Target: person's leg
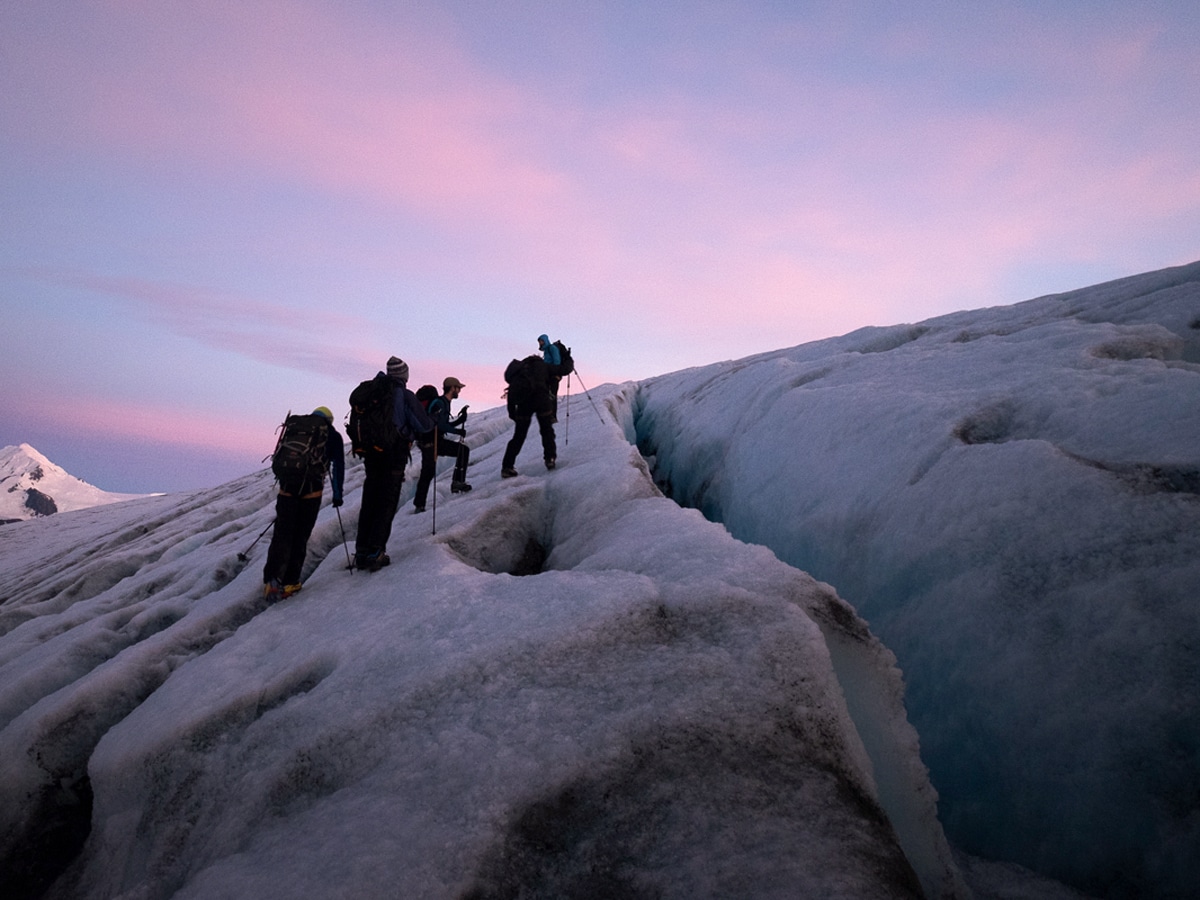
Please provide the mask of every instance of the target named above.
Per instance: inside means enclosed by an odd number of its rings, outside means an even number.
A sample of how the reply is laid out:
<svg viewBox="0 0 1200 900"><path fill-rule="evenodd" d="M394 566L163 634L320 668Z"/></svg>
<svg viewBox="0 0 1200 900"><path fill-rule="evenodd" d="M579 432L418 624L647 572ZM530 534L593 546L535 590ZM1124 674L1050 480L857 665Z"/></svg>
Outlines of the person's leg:
<svg viewBox="0 0 1200 900"><path fill-rule="evenodd" d="M508 443L502 461L502 470L513 468L517 457L523 445L531 424L531 416L521 416L514 420L515 426L513 436Z"/></svg>
<svg viewBox="0 0 1200 900"><path fill-rule="evenodd" d="M283 569L282 582L286 586L299 584L307 550L307 544L317 520L321 502L321 495L315 497L295 499L294 525L288 557Z"/></svg>
<svg viewBox="0 0 1200 900"><path fill-rule="evenodd" d="M390 470L387 462L374 456L367 456L364 461L365 477L362 490L362 498L357 530L355 549L356 565L361 565L367 557L378 550L377 538L378 526L382 513L385 490L386 473Z"/></svg>
<svg viewBox="0 0 1200 900"><path fill-rule="evenodd" d="M465 483L469 464L470 448L463 442L459 442L452 444L447 443L447 449L453 449L453 454L456 460L452 481L459 483Z"/></svg>
<svg viewBox="0 0 1200 900"><path fill-rule="evenodd" d="M382 502L375 543L378 553L382 555L386 551L392 528L395 515L398 509L405 473L403 468L389 470L385 477L384 489L385 494Z"/></svg>
<svg viewBox="0 0 1200 900"><path fill-rule="evenodd" d="M423 510L427 502L429 487L435 476L437 456L434 445L431 441L428 445L420 445L422 463L414 497L414 507ZM439 440L438 454L442 449Z"/></svg>
<svg viewBox="0 0 1200 900"><path fill-rule="evenodd" d="M553 425L553 413L538 414L538 421L543 450L543 457L548 467L553 467L556 462L556 437Z"/></svg>
<svg viewBox="0 0 1200 900"><path fill-rule="evenodd" d="M295 523L295 497L278 494L276 499L275 514L272 537L269 546L263 572L264 585L277 580L281 585L290 551Z"/></svg>

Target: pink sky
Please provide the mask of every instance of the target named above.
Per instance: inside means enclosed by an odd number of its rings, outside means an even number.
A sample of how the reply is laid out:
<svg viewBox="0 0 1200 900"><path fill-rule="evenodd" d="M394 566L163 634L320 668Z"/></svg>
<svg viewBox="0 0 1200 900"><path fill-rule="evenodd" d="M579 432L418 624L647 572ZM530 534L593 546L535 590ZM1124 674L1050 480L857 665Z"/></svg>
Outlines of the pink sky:
<svg viewBox="0 0 1200 900"><path fill-rule="evenodd" d="M73 473L113 490L163 490L117 460L56 458L88 431L114 444L217 447L225 462L176 485L210 484L255 468L279 416L292 406L325 404L344 415L349 389L396 352L408 360L418 383L457 374L474 409L497 405L507 359L529 353L544 330L574 346L590 387L960 309L1000 304L1200 258L1200 24L1190 4L1091 2L960 7L941 4L511 4L324 2L45 2L0 9L0 230L0 310L9 324L0 352L7 393L0 444L28 441Z"/></svg>

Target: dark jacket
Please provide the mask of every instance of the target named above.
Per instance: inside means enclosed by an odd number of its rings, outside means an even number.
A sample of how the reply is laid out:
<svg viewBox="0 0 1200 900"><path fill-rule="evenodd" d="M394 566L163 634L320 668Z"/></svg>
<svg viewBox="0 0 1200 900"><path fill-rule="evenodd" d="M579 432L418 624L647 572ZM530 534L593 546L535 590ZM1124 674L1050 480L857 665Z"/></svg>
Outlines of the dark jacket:
<svg viewBox="0 0 1200 900"><path fill-rule="evenodd" d="M329 464L330 480L333 501L340 502L343 497L345 458L344 441L342 436L331 424L328 430L326 450L326 457Z"/></svg>
<svg viewBox="0 0 1200 900"><path fill-rule="evenodd" d="M419 438L433 430L434 425L414 393L407 389L406 382L398 378L379 372L376 377L389 377L397 383L393 398L393 421L401 434L409 439Z"/></svg>
<svg viewBox="0 0 1200 900"><path fill-rule="evenodd" d="M455 422L450 420L450 402L442 394L430 401L428 412L439 433L460 436L465 436L465 430L462 426L462 418L461 414Z"/></svg>

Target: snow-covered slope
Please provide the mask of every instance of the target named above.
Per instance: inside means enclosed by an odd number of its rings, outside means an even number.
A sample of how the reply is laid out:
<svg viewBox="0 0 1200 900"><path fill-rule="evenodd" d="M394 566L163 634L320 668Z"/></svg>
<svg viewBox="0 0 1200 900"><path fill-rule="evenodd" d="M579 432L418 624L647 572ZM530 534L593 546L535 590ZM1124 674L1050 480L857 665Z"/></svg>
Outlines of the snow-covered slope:
<svg viewBox="0 0 1200 900"><path fill-rule="evenodd" d="M78 479L50 461L30 445L24 444L0 448L0 523L22 520L132 499L142 495L123 494L104 491Z"/></svg>
<svg viewBox="0 0 1200 900"><path fill-rule="evenodd" d="M865 329L843 337L661 377L641 385L637 421L642 449L656 455L655 474L677 500L699 508L741 539L771 547L780 558L834 585L897 655L908 685L908 707L941 798L942 820L952 841L977 855L1015 861L1110 896L1192 897L1200 879L1200 270L1198 263L1002 308L959 313L913 325Z"/></svg>
<svg viewBox="0 0 1200 900"><path fill-rule="evenodd" d="M32 897L58 875L47 896L60 898L393 897L955 897L967 894L945 843L892 656L833 590L660 496L631 440L633 385L593 390L595 410L577 405L556 471L542 471L535 446L526 446L518 479L499 480L500 457L512 426L497 409L470 421L474 492L451 497L445 472L437 487L436 516L399 513L390 548L393 565L373 574L347 571L343 534L353 540L362 473L351 465L344 508L324 508L312 539L303 592L270 608L261 599L260 567L273 510L270 473L259 472L212 491L152 498L7 526L0 551L0 842L0 894Z"/></svg>

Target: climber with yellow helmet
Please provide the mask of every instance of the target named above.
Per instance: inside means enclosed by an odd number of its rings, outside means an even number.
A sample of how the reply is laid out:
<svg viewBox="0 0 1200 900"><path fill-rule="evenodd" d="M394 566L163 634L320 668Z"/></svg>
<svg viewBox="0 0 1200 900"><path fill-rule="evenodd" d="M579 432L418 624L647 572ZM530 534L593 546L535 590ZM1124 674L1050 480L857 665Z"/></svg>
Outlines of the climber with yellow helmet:
<svg viewBox="0 0 1200 900"><path fill-rule="evenodd" d="M301 589L301 577L308 541L316 522L322 500L326 471L330 474L332 505L336 508L342 506L345 459L343 438L333 425L333 415L328 407L319 406L310 415L287 415L272 458L272 469L279 484L273 534L263 572L264 596L270 603L288 597Z"/></svg>

